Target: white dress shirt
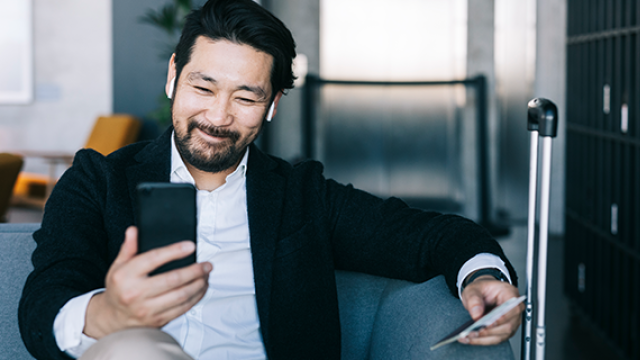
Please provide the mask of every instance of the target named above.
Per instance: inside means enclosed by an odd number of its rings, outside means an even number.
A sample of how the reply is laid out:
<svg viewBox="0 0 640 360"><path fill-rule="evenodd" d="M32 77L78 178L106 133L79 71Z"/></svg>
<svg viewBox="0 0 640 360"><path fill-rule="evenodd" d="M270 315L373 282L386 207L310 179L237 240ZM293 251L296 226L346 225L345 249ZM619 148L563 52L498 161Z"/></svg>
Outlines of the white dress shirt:
<svg viewBox="0 0 640 360"><path fill-rule="evenodd" d="M248 148L236 171L227 176L225 184L213 191L197 190L198 223L197 234L197 262L208 261L214 265L209 278L209 287L203 299L185 314L168 323L161 329L173 337L193 359L267 359L260 332L260 327L256 303L246 201L246 177ZM58 347L72 357L80 357L96 340L83 334L86 309L92 296L105 290L98 289L69 300L56 316L54 323L54 333ZM492 254L479 254L465 263L458 275L457 283L459 290L463 280L473 271L486 267L498 268L511 280L505 265L500 258ZM195 183L178 152L172 135L171 182Z"/></svg>

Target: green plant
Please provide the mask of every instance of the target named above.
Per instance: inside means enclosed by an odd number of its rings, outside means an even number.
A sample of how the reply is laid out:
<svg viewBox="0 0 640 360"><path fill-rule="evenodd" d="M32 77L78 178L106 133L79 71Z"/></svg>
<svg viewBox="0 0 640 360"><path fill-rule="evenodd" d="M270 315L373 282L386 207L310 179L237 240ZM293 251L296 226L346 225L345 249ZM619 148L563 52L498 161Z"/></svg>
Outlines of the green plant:
<svg viewBox="0 0 640 360"><path fill-rule="evenodd" d="M164 42L160 44L159 57L165 61L169 59L175 48L179 40L180 35L185 22L185 18L192 9L192 0L173 0L158 9L150 9L138 19L144 23L149 24L161 30L166 34L167 38ZM158 108L147 115L162 127L168 126L171 122L171 103L163 92L158 98Z"/></svg>

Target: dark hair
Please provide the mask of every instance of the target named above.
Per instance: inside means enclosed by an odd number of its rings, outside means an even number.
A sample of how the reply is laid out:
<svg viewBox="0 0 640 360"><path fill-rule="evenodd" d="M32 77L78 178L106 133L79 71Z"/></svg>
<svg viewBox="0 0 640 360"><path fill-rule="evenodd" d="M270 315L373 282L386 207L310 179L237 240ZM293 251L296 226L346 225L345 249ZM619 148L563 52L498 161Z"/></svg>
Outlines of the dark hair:
<svg viewBox="0 0 640 360"><path fill-rule="evenodd" d="M295 44L291 33L282 22L269 12L252 0L209 0L202 8L194 10L187 16L180 40L176 47L175 54L176 77L179 78L182 70L189 61L197 38L201 35L213 40L224 39L235 43L248 45L273 57L273 63L271 73L272 99L280 89L291 89L295 78L292 72L292 60L296 56Z"/></svg>

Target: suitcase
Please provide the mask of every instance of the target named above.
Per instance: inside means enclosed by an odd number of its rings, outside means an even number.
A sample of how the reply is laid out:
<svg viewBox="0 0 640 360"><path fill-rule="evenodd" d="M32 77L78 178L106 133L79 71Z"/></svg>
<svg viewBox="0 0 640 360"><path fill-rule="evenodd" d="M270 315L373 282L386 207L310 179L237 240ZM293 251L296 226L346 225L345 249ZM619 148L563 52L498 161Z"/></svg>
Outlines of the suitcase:
<svg viewBox="0 0 640 360"><path fill-rule="evenodd" d="M522 331L521 360L530 360L534 347L536 360L544 360L545 342L545 308L549 209L552 138L557 134L558 117L556 104L546 99L537 98L530 101L528 105L527 127L531 134L528 224L526 274L526 291L525 310L523 314ZM539 163L538 158L540 141L542 144L540 149L542 160L540 182L539 213L539 228L536 234L536 213ZM537 284L535 295L537 299L535 313L537 320L536 325L535 348L533 344L532 330L534 314L533 298L533 284ZM537 243L537 258L534 261L535 249ZM534 275L534 270L538 271Z"/></svg>

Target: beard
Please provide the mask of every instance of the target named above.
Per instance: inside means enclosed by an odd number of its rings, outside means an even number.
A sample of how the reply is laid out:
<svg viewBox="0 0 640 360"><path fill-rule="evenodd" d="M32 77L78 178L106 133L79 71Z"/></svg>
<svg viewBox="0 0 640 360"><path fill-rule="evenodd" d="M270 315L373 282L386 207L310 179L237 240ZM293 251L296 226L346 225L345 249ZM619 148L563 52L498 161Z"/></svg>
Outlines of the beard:
<svg viewBox="0 0 640 360"><path fill-rule="evenodd" d="M242 139L238 132L228 130L205 123L200 122L194 119L189 119L186 133L182 134L176 127L175 132L175 142L179 152L185 161L201 171L216 173L226 170L236 165L245 153L246 148L249 144L246 139ZM194 138L193 134L196 129L198 129L209 135L225 139L218 143L210 143L204 140Z"/></svg>

